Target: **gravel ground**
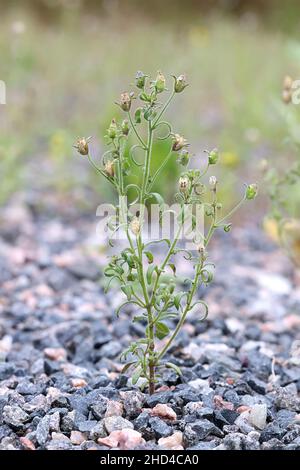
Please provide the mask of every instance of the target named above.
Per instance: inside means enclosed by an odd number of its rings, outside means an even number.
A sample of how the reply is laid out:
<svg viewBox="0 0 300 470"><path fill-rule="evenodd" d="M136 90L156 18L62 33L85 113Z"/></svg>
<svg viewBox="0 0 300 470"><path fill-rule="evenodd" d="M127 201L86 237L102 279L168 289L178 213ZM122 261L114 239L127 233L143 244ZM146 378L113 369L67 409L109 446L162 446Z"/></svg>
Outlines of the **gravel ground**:
<svg viewBox="0 0 300 470"><path fill-rule="evenodd" d="M155 395L150 396L131 386L129 377L120 374L119 354L128 343L142 334L141 326L130 323L130 312L122 313L119 319L114 316L114 307L120 300L120 293L103 296L101 270L106 260L103 240L95 240L95 218L79 217L70 210L58 217L56 208L43 216L35 205L18 203L1 211L0 230L0 449L132 449L234 449L239 450L300 449L300 329L300 286L296 281L289 263L257 228L236 229L230 234L221 234L214 244L209 257L217 264L214 283L202 294L211 309L208 320L200 324L192 314L169 354L171 361L181 367L183 374L179 379L171 369L164 373Z"/></svg>

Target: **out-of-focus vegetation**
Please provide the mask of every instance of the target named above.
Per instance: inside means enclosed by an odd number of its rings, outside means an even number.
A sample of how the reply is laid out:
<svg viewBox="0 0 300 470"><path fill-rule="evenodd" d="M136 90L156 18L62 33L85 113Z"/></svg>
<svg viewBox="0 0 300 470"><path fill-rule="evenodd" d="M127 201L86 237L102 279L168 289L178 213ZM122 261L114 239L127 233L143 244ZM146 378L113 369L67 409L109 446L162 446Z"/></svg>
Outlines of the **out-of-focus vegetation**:
<svg viewBox="0 0 300 470"><path fill-rule="evenodd" d="M160 67L165 75L186 73L192 85L176 109L170 108L176 131L192 136L191 143L200 150L195 158L195 166L203 150L217 144L221 152L221 169L225 183L223 190L229 204L235 195L232 191L235 182L232 169L238 167L246 180L256 174L260 159L265 158L275 162L292 157L295 150L284 142L290 126L282 117L283 107L280 102L281 79L287 72L296 77L299 69L300 45L295 19L298 6L296 2L285 2L284 7L278 2L192 2L166 2L162 8L160 2L132 2L105 1L99 2L50 1L32 2L33 8L24 10L21 2L6 2L1 14L0 46L1 62L0 79L5 81L7 86L7 105L0 108L1 157L0 170L7 184L1 183L0 190L2 201L22 182L30 180L33 185L51 187L62 192L74 192L82 181L101 193L105 190L91 172L86 175L83 163L73 158L72 143L79 134L94 135L92 150L96 156L103 152L105 144L100 139L112 118L119 115L118 107L109 104L117 99L125 83L133 79L137 68L152 74ZM162 184L171 186L178 174L175 160L166 168ZM158 161L165 152L158 145L154 156ZM284 8L285 15L279 16L280 9ZM289 32L286 24L289 18Z"/></svg>

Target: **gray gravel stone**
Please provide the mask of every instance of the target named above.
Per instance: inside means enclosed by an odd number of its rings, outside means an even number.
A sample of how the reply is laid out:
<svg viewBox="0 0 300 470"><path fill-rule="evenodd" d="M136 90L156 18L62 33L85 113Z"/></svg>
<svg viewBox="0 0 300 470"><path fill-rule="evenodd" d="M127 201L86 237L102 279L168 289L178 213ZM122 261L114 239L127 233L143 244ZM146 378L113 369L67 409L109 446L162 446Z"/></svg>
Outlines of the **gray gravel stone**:
<svg viewBox="0 0 300 470"><path fill-rule="evenodd" d="M193 423L186 425L184 430L183 437L185 443L189 446L196 444L200 441L204 440L208 435L214 435L218 437L222 437L224 435L222 431L218 428L211 422L206 419L198 420Z"/></svg>
<svg viewBox="0 0 300 470"><path fill-rule="evenodd" d="M277 425L273 423L269 423L263 430L260 436L260 442L262 443L270 440L276 438L276 439L280 439L283 435L286 432L283 430Z"/></svg>
<svg viewBox="0 0 300 470"><path fill-rule="evenodd" d="M0 381L2 381L7 379L13 375L16 369L14 365L9 363L1 363L0 361Z"/></svg>
<svg viewBox="0 0 300 470"><path fill-rule="evenodd" d="M48 414L45 417L40 420L37 426L36 431L36 439L39 444L39 445L43 447L46 443L49 435L50 422L50 418Z"/></svg>
<svg viewBox="0 0 300 470"><path fill-rule="evenodd" d="M108 433L110 433L116 430L120 430L128 428L133 429L134 425L129 421L119 416L114 416L106 418L102 421L104 422L104 426Z"/></svg>
<svg viewBox="0 0 300 470"><path fill-rule="evenodd" d="M104 416L107 409L108 398L107 398L103 396L99 396L96 403L95 403L90 406L90 410L91 410L94 417L98 420L102 419Z"/></svg>
<svg viewBox="0 0 300 470"><path fill-rule="evenodd" d="M163 420L157 417L151 417L149 421L149 425L153 431L157 439L171 435L173 431L172 427L167 425Z"/></svg>
<svg viewBox="0 0 300 470"><path fill-rule="evenodd" d="M16 405L10 406L8 405L3 407L3 421L15 430L18 430L23 429L24 422L25 423L30 420L30 416L18 406Z"/></svg>
<svg viewBox="0 0 300 470"><path fill-rule="evenodd" d="M145 395L138 391L124 391L126 392L121 392L121 398L122 396L125 412L127 417L132 418L134 418L138 416L141 412L143 406L145 402Z"/></svg>
<svg viewBox="0 0 300 470"><path fill-rule="evenodd" d="M275 399L275 405L276 405L278 409L287 409L291 411L299 412L300 410L300 399L297 395L297 389L296 385L293 383L285 387L282 387L276 390Z"/></svg>

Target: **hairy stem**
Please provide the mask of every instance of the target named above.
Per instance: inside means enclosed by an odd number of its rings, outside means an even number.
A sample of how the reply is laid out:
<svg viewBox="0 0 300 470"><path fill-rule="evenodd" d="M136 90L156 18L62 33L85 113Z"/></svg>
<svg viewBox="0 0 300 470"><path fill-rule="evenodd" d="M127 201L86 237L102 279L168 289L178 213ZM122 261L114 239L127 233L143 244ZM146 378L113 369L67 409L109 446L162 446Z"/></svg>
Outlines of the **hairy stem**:
<svg viewBox="0 0 300 470"><path fill-rule="evenodd" d="M154 329L152 306L149 300L145 279L143 263L143 254L142 229L144 218L145 201L146 189L149 178L152 152L153 131L151 127L151 123L149 121L148 128L148 140L146 150L144 170L142 186L140 197L140 211L141 231L138 236L137 241L138 253L140 269L140 280L145 301L147 313L148 331L147 339L148 339L147 353L148 357L149 377L149 393L153 394L155 390L155 352Z"/></svg>
<svg viewBox="0 0 300 470"><path fill-rule="evenodd" d="M186 317L190 310L193 298L195 294L196 290L198 286L198 281L200 273L202 268L202 263L201 266L197 265L196 270L195 276L193 281L191 290L189 292L188 296L187 303L180 319L174 331L169 339L166 344L160 352L157 359L160 360L166 353L171 346L173 342L177 336L181 328L185 321Z"/></svg>

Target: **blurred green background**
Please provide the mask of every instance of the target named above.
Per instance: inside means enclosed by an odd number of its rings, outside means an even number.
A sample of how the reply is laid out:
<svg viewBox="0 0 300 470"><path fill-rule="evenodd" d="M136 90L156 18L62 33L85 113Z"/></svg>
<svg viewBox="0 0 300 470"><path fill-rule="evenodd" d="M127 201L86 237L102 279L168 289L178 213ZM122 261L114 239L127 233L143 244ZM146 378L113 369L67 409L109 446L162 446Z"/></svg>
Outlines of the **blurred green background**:
<svg viewBox="0 0 300 470"><path fill-rule="evenodd" d="M168 113L175 131L183 134L190 141L192 150L200 160L204 148L219 147L222 156L219 170L224 196L229 205L242 191L241 181L259 180L259 163L266 158L279 168L298 154L296 143L300 141L299 112L296 106L286 107L281 102L282 79L286 73L296 78L300 75L300 4L296 1L223 1L125 1L36 0L23 2L1 1L0 55L1 59L0 77L7 85L7 105L0 105L0 204L6 203L10 197L30 192L35 198L42 192L54 193L64 203L75 202L81 210L91 210L107 192L105 184L71 148L77 136L94 136L92 149L96 159L105 149L103 136L109 123L119 112L114 102L133 80L137 69L153 75L160 69L166 75L186 73L191 85L172 104ZM160 183L170 196L178 173L175 158L165 171ZM165 152L163 144L155 146L155 159L159 160Z"/></svg>

